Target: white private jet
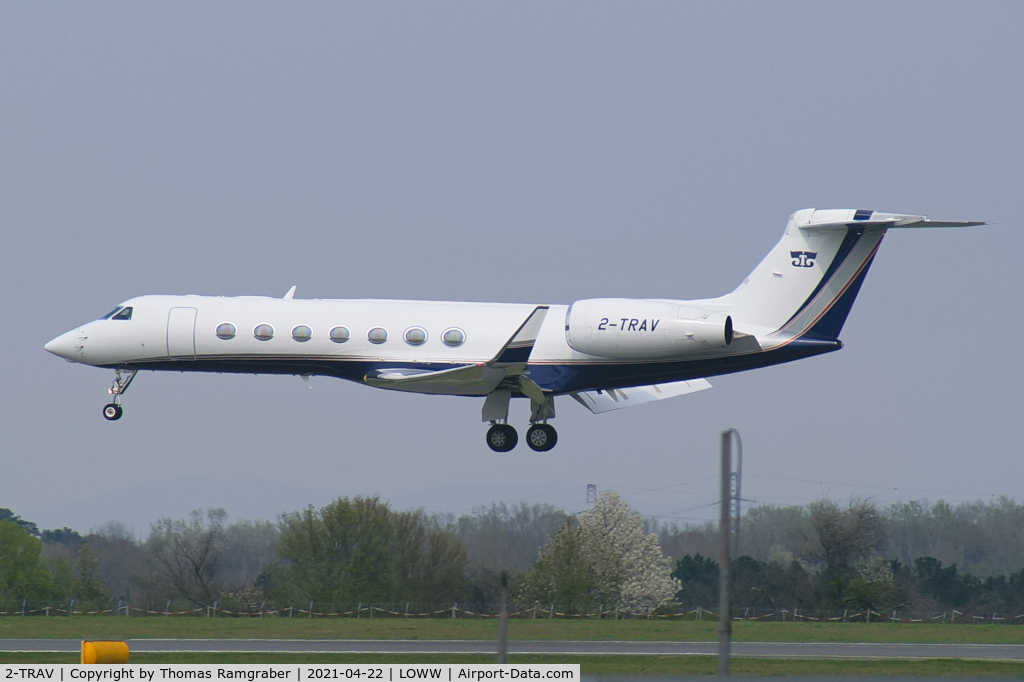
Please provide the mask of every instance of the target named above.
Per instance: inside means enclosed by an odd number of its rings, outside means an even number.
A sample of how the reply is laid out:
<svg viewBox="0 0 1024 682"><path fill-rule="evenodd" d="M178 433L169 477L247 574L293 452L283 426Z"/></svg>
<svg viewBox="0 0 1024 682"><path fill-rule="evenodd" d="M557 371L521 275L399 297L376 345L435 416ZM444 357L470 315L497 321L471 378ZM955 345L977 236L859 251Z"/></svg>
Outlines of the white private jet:
<svg viewBox="0 0 1024 682"><path fill-rule="evenodd" d="M295 286L283 298L149 295L127 300L103 317L66 333L45 344L45 350L71 361L115 370L111 403L103 407L106 420L122 417L121 398L139 370L291 374L301 376L310 387L312 375L334 376L381 388L430 394L484 397L481 421L491 423L485 441L496 452L510 451L518 442L517 432L507 421L511 397L528 397L532 407L526 442L535 451L551 450L558 437L548 420L555 416L554 397L566 394L596 414L710 388L707 377L773 365L841 349L839 334L881 241L889 228L974 226L986 223L933 221L925 217L849 209L804 209L792 214L781 241L734 291L718 298L694 300L608 298L579 300L569 306L392 300L306 300L294 298Z"/></svg>

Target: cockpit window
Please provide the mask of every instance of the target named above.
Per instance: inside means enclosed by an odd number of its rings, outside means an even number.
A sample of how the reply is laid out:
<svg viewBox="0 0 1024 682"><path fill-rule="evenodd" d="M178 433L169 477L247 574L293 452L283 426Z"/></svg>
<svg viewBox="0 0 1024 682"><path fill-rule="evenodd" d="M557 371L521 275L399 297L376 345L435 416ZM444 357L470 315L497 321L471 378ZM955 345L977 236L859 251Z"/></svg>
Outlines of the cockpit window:
<svg viewBox="0 0 1024 682"><path fill-rule="evenodd" d="M123 308L119 306L100 318L102 320L106 320L111 318Z"/></svg>
<svg viewBox="0 0 1024 682"><path fill-rule="evenodd" d="M131 320L133 308L131 307L123 307L120 311L113 315L110 319L115 320Z"/></svg>

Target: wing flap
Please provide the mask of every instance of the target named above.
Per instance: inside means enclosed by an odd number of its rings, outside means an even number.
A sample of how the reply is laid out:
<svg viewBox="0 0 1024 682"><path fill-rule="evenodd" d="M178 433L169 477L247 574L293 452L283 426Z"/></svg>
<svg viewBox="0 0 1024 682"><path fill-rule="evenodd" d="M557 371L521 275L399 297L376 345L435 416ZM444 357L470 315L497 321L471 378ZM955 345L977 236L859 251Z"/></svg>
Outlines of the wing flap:
<svg viewBox="0 0 1024 682"><path fill-rule="evenodd" d="M364 382L372 386L389 389L434 394L461 395L488 395L507 377L515 377L523 374L548 310L548 306L537 306L490 362L436 370L409 368L399 368L372 370L365 375Z"/></svg>
<svg viewBox="0 0 1024 682"><path fill-rule="evenodd" d="M711 384L705 378L692 380L619 389L598 390L574 392L569 393L574 399L595 414L597 414L683 395L711 388Z"/></svg>
<svg viewBox="0 0 1024 682"><path fill-rule="evenodd" d="M442 370L421 370L400 368L375 370L368 373L364 378L365 383L372 386L389 389L431 394L466 395L487 395L506 377L506 372L502 369L481 364L456 367Z"/></svg>

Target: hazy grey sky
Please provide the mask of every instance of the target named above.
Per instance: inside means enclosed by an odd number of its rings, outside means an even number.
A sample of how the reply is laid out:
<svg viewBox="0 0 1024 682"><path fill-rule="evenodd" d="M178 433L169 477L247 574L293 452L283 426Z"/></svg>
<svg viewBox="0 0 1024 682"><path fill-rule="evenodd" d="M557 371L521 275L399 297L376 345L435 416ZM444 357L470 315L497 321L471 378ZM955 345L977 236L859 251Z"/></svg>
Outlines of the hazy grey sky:
<svg viewBox="0 0 1024 682"><path fill-rule="evenodd" d="M114 518L144 533L157 517L224 505L233 517L266 518L345 495L378 495L398 506L461 513L496 500L548 502L570 510L583 508L586 483L617 490L640 512L681 521L713 517L719 431L738 427L745 443L744 496L760 503L801 504L821 496L964 501L1022 494L1021 420L1024 390L1020 205L1024 187L1024 5L1018 2L494 3L29 3L0 3L0 203L3 343L0 358L0 504L47 527L71 526L83 532ZM112 372L66 363L42 350L45 341L133 296L150 293L282 295L294 283L300 297L375 297L565 303L592 296L704 298L730 291L777 241L791 212L804 207L850 207L995 222L981 229L893 232L887 237L845 328L843 352L713 380L713 390L597 417L566 398L558 404L560 443L551 453L494 454L485 445L479 400L397 394L321 377L310 392L297 377L141 373L125 398L125 419L110 424L100 416ZM522 428L528 405L516 401L511 420Z"/></svg>

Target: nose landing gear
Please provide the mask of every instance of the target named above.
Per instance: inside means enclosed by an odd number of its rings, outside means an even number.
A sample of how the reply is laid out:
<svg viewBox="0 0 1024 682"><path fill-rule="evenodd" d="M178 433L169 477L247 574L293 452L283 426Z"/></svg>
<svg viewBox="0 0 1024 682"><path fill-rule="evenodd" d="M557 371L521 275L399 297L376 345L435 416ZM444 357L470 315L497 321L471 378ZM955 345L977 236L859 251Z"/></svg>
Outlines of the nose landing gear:
<svg viewBox="0 0 1024 682"><path fill-rule="evenodd" d="M123 414L123 409L120 403L121 397L127 390L137 373L136 369L115 369L115 378L108 393L113 396L113 402L104 406L103 411L104 418L110 421L115 421L121 418Z"/></svg>

